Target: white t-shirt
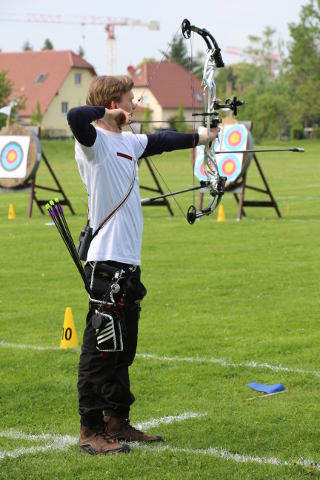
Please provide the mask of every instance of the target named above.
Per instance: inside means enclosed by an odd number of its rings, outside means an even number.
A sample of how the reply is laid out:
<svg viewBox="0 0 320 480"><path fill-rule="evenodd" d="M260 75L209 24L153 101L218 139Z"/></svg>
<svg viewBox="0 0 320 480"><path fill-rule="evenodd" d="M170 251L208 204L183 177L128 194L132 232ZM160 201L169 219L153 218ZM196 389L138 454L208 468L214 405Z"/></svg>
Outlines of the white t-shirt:
<svg viewBox="0 0 320 480"><path fill-rule="evenodd" d="M96 127L97 137L93 146L87 147L75 141L75 156L80 174L88 193L89 219L94 232L104 220L112 210L116 208L128 192L136 169L136 176L133 188L128 198L115 214L98 233L91 243L86 261L105 261L110 260L128 264L141 265L141 249L143 222L139 185L137 161L147 146L147 135L135 135L130 132L115 133Z"/></svg>

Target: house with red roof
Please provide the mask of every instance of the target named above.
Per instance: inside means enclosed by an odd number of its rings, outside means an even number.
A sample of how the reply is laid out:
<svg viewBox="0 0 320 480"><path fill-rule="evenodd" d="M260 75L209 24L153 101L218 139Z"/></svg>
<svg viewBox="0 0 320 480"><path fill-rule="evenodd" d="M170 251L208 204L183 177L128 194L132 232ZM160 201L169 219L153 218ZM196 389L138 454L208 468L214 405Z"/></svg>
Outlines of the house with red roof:
<svg viewBox="0 0 320 480"><path fill-rule="evenodd" d="M169 118L177 115L180 104L183 104L185 120L191 121L194 120L191 113L203 111L203 103L201 91L201 81L180 65L174 62L145 62L136 68L128 67L128 72L134 82L134 89L135 101L139 100L138 105L145 108L149 107L151 114L153 125L158 128L167 128L169 124L167 122Z"/></svg>
<svg viewBox="0 0 320 480"><path fill-rule="evenodd" d="M72 136L66 120L67 111L72 107L85 104L88 88L92 78L96 73L93 66L81 57L69 50L64 51L46 50L44 51L28 51L12 53L0 52L0 71L7 71L7 78L11 80L13 86L11 98L20 97L24 100L24 108L18 112L22 124L29 125L32 114L36 111L38 101L42 117L41 131L51 137L64 136Z"/></svg>

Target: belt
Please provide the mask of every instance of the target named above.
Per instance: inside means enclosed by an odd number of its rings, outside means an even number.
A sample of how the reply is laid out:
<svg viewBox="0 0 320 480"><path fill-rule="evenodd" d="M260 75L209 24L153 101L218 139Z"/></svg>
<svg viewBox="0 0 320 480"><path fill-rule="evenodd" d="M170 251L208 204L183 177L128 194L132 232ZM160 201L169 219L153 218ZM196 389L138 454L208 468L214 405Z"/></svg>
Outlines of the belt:
<svg viewBox="0 0 320 480"><path fill-rule="evenodd" d="M117 271L122 270L126 273L133 273L140 267L136 265L127 264L114 261L99 261L97 262L87 262L85 266L85 270L91 275L92 270L94 269L94 275L103 278L108 279L112 279Z"/></svg>

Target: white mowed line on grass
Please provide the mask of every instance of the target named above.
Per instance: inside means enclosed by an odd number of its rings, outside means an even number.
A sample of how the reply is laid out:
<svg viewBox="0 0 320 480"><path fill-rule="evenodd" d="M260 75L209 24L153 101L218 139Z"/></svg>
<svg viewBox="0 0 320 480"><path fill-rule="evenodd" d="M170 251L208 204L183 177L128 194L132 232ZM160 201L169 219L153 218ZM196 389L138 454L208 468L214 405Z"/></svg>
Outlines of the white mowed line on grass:
<svg viewBox="0 0 320 480"><path fill-rule="evenodd" d="M320 371L314 370L308 370L292 367L288 367L281 365L273 365L266 362L249 361L243 362L236 362L229 360L220 358L196 356L192 357L164 356L155 354L143 353L137 353L136 358L156 361L178 363L215 364L222 367L241 368L264 369L279 372L284 372L305 375L311 375L320 378ZM2 341L0 341L0 347L6 348L31 350L40 351L50 351L65 350L55 346L41 346L26 344L18 344ZM69 351L79 352L80 348L70 348Z"/></svg>
<svg viewBox="0 0 320 480"><path fill-rule="evenodd" d="M284 460L274 457L263 457L241 454L236 453L217 447L211 447L204 449L181 448L168 445L159 445L155 446L138 444L134 444L134 448L143 448L148 450L157 452L168 451L176 453L198 455L204 455L226 460L233 461L237 463L253 463L285 467L297 465L315 470L320 471L320 466L312 459Z"/></svg>
<svg viewBox="0 0 320 480"><path fill-rule="evenodd" d="M23 447L6 451L0 451L0 461L6 458L16 458L25 455L39 453L51 450L63 450L78 443L78 437L67 435L56 435L43 433L38 435L30 434L12 429L4 431L0 431L0 437L11 439L23 440L33 442L46 442L45 445L39 445L28 447ZM137 429L145 430L164 424L170 424L176 422L186 421L190 419L198 419L207 415L207 413L185 412L179 415L167 416L158 418L154 418L150 420L136 424Z"/></svg>
<svg viewBox="0 0 320 480"><path fill-rule="evenodd" d="M236 453L217 447L211 447L204 449L197 449L176 447L171 445L164 445L150 446L145 444L131 443L132 448L146 449L151 452L164 452L168 451L178 454L198 455L209 456L237 463L252 463L283 467L298 465L315 470L320 471L320 466L312 459L284 460L274 457L262 457ZM28 448L23 447L9 451L0 451L0 461L6 458L16 458L24 455L40 453L52 450L63 450L75 445L78 443L78 437L67 435L56 435L46 434L34 435L14 430L0 431L0 437L32 441L36 442L43 441L49 442L44 445L33 446ZM168 424L177 421L183 421L192 418L199 418L207 415L204 413L199 413L187 412L177 416L173 416L163 417L138 424L137 427L146 429L161 424Z"/></svg>

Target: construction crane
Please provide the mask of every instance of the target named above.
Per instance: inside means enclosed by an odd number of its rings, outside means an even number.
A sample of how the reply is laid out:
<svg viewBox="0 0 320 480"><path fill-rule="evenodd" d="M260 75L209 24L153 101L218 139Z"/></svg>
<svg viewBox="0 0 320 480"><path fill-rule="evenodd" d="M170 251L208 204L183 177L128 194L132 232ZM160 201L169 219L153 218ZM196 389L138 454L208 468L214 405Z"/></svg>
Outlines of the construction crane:
<svg viewBox="0 0 320 480"><path fill-rule="evenodd" d="M274 76L276 70L280 63L280 56L278 53L274 52L268 52L265 56L269 59L270 65L269 64L270 71ZM249 52L245 49L240 48L231 46L224 46L226 47L221 47L223 53L227 53L231 55L237 55L243 57L247 57ZM261 54L257 53L255 54L251 53L251 57L257 61L261 60Z"/></svg>
<svg viewBox="0 0 320 480"><path fill-rule="evenodd" d="M65 15L37 14L32 13L26 14L6 14L2 13L0 16L0 22L22 22L43 23L51 23L74 24L83 26L90 25L104 25L107 33L107 73L111 75L115 74L116 67L115 46L116 39L115 34L115 26L141 26L146 27L150 30L159 30L160 28L159 22L152 20L153 21L144 22L140 20L123 17L86 16L69 16Z"/></svg>

